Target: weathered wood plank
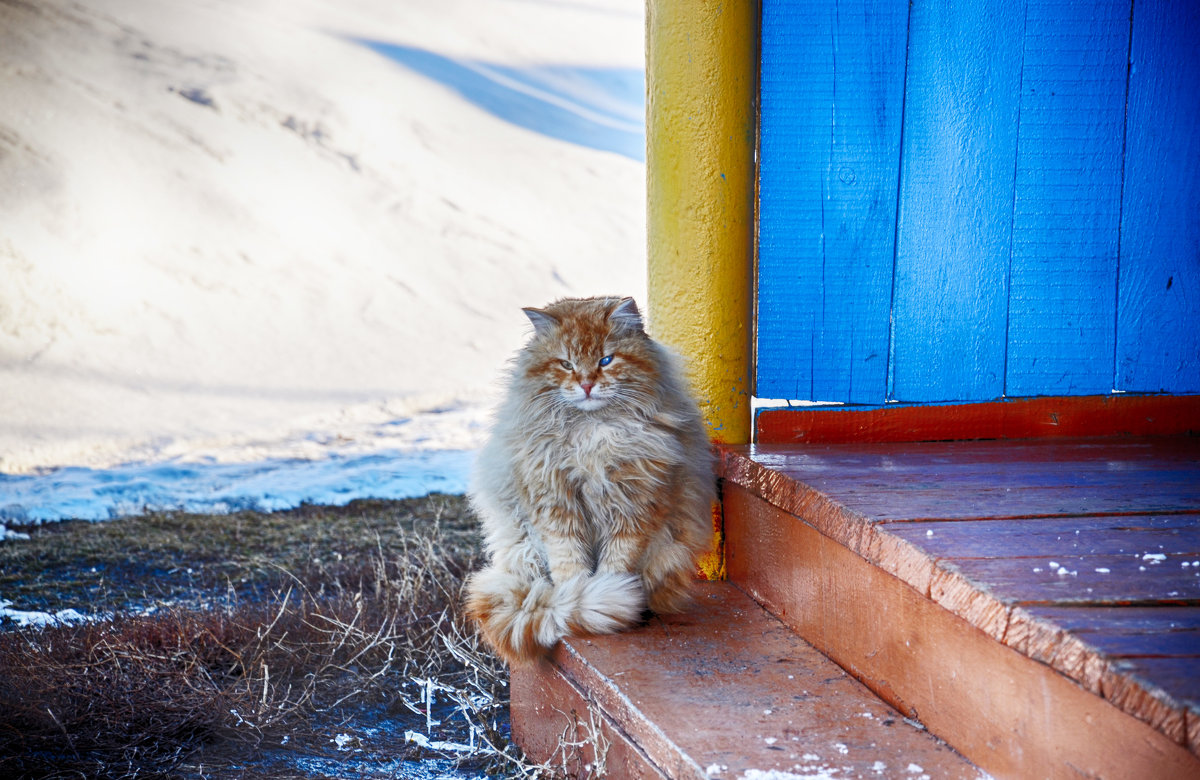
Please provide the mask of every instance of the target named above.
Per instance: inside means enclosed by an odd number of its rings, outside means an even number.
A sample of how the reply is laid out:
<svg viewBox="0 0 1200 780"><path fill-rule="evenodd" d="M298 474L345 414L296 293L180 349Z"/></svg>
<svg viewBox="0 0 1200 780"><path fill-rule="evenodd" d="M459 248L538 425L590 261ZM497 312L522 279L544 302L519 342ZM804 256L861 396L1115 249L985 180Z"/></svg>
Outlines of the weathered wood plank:
<svg viewBox="0 0 1200 780"><path fill-rule="evenodd" d="M1200 606L1185 607L1159 604L1147 607L1107 605L1101 606L1056 605L1025 605L1013 608L1005 641L1011 647L1076 679L1098 694L1102 694L1104 678L1112 661L1123 656L1144 657L1186 655L1192 640L1172 638L1184 635L1195 637L1200 630ZM1188 701L1173 686L1171 695L1200 713L1200 702Z"/></svg>
<svg viewBox="0 0 1200 780"><path fill-rule="evenodd" d="M606 775L634 780L670 780L671 776L663 773L611 718L599 712L588 696L549 663L535 666L514 668L511 673L512 704L510 709L513 735L525 755L533 761L564 768L567 777L588 777L587 767L596 765L598 748L602 748L603 767Z"/></svg>
<svg viewBox="0 0 1200 780"><path fill-rule="evenodd" d="M724 492L729 576L806 638L902 711L916 715L976 763L996 776L1076 777L1081 776L1194 777L1200 768L1200 759L1184 750L1184 710L1165 701L1155 708L1137 707L1129 694L1119 701L1133 707L1139 719L1094 695L1051 668L1012 650L798 519L736 487L727 485ZM1136 682L1131 690L1145 692Z"/></svg>
<svg viewBox="0 0 1200 780"><path fill-rule="evenodd" d="M757 393L778 397L882 403L886 393L888 339L908 3L904 0L868 1L864 0L781 2L768 0L764 3L761 47Z"/></svg>
<svg viewBox="0 0 1200 780"><path fill-rule="evenodd" d="M1164 632L1200 630L1200 607L1157 606L1153 607L1107 607L1098 609L1063 606L1030 606L1025 608L1028 613L1037 618L1053 622L1065 630L1076 632L1106 631L1110 632L1154 634Z"/></svg>
<svg viewBox="0 0 1200 780"><path fill-rule="evenodd" d="M1197 752L1186 725L1200 715L1200 702L1189 689L1186 670L1196 668L1200 660L1188 655L1165 655L1173 639L1156 639L1156 635L1195 634L1196 628L1166 630L1164 626L1195 623L1199 607L1075 607L1055 605L1050 607L1024 606L1013 608L1005 641L1007 645L1077 681L1087 689L1114 702L1118 706ZM1122 643L1141 637L1145 643L1108 647L1119 650L1150 651L1149 655L1124 657L1100 650L1110 636ZM1157 664L1140 672L1129 661L1138 662L1149 659ZM1063 625L1092 626L1091 630L1069 630ZM1164 658L1172 663L1158 665Z"/></svg>
<svg viewBox="0 0 1200 780"><path fill-rule="evenodd" d="M1060 469L1066 471L1086 469L1112 472L1134 470L1154 471L1200 468L1200 437L1146 437L1142 438L1101 438L1074 440L951 441L904 443L868 443L809 445L761 444L748 447L729 447L726 451L743 453L756 462L768 467L856 475L874 472L885 474L932 472L946 469L987 470L994 475L1004 469Z"/></svg>
<svg viewBox="0 0 1200 780"><path fill-rule="evenodd" d="M1181 743L1188 744L1187 721L1200 717L1200 675L1196 674L1197 662L1191 658L1129 658L1119 660L1109 665L1102 681L1102 692L1104 697L1122 709L1151 723L1173 738L1178 738ZM1189 706L1182 719L1164 709L1161 696L1142 683L1153 680L1153 686L1177 702L1186 702Z"/></svg>
<svg viewBox="0 0 1200 780"><path fill-rule="evenodd" d="M945 558L938 563L944 569L961 574L974 587L1006 603L1075 604L1119 604L1190 603L1200 605L1200 567L1182 566L1185 561L1189 563L1197 554L1182 555L1150 553L1151 559L1139 554L1082 556L1060 556L1056 558Z"/></svg>
<svg viewBox="0 0 1200 780"><path fill-rule="evenodd" d="M1195 658L1190 665L1193 670L1193 676L1200 675L1196 670L1200 668L1200 627L1188 630L1182 630L1148 633L1119 633L1100 630L1079 633L1081 640L1092 646L1105 655L1112 658ZM1195 700L1200 705L1200 699Z"/></svg>
<svg viewBox="0 0 1200 780"><path fill-rule="evenodd" d="M894 287L890 399L902 401L987 400L1003 395L1005 336L1014 170L1016 155L1024 1L984 0L971 4L914 3L911 12Z"/></svg>
<svg viewBox="0 0 1200 780"><path fill-rule="evenodd" d="M1113 387L1113 357L1129 30L1130 0L1027 0L1021 77L1020 120L1014 192L1005 392L1009 396L1109 393Z"/></svg>
<svg viewBox="0 0 1200 780"><path fill-rule="evenodd" d="M753 467L778 475L778 494L771 499L792 511L785 497L789 492L810 491L840 507L843 515L865 522L932 520L1193 512L1200 508L1200 441L1184 437L1174 438L1076 442L984 442L814 446L795 449L767 444L747 451ZM726 477L738 480L737 469L745 470L751 464L742 463Z"/></svg>
<svg viewBox="0 0 1200 780"><path fill-rule="evenodd" d="M1003 402L943 405L889 406L879 408L835 407L764 409L756 415L756 441L763 443L843 443L939 441L969 439L1009 439L1113 435L1134 436L1183 434L1200 431L1200 396L1153 396L1121 395L1114 396L1062 397L1012 400Z"/></svg>
<svg viewBox="0 0 1200 780"><path fill-rule="evenodd" d="M1135 515L1168 511L1194 514L1200 506L1200 441L1182 438L1065 442L947 442L910 444L724 447L718 473L725 479L769 498L774 504L806 520L827 535L860 552L879 542L869 531L872 525L888 521L961 520L1111 513Z"/></svg>
<svg viewBox="0 0 1200 780"><path fill-rule="evenodd" d="M557 737L565 728L570 735L572 709L586 730L590 720L600 721L623 763L609 764L607 776L630 777L626 753L640 754L646 764L670 778L731 778L801 771L811 775L866 777L881 774L880 765L899 775L912 763L936 778L977 778L980 770L928 734L905 723L899 714L729 583L707 583L699 588L694 608L685 614L655 619L635 630L612 636L565 639L547 664L513 671L513 721L520 742L538 761L549 757L559 746ZM659 776L643 769L642 776Z"/></svg>
<svg viewBox="0 0 1200 780"><path fill-rule="evenodd" d="M748 447L724 449L721 473L803 520L826 544L837 542L991 638L1107 698L1174 741L1197 748L1189 724L1200 717L1200 707L1171 679L1159 687L1150 670L1142 677L1123 676L1116 665L1127 660L1179 660L1200 669L1200 659L1193 655L1200 628L1200 441L1190 437L1167 438ZM730 576L771 580L788 611L822 597L822 581L772 571L816 565L774 528L758 525L749 535L733 530L726 500ZM1071 503L1098 508L1152 504L1166 500L1190 506L1170 515L1136 511L1114 516L1054 512ZM753 572L734 562L736 544L753 545L756 554ZM1020 506L1041 517L992 519ZM917 515L940 511L954 520L925 520ZM1087 621L1110 612L1115 618L1109 623ZM840 614L826 617L841 629L846 618ZM882 522L889 516L911 515L906 522Z"/></svg>
<svg viewBox="0 0 1200 780"><path fill-rule="evenodd" d="M1196 53L1200 35L1200 4L1190 0L1168 0L1135 4L1133 13L1117 319L1116 388L1129 391L1200 392L1200 264L1196 249L1200 244L1200 98L1200 57Z"/></svg>
<svg viewBox="0 0 1200 780"><path fill-rule="evenodd" d="M1071 485L1030 483L1041 477L1026 475L998 474L990 484L985 474L953 474L918 477L908 483L873 475L858 477L808 473L801 470L781 469L783 475L795 481L802 481L815 491L840 505L849 514L871 522L995 518L1045 517L1058 515L1135 514L1195 511L1200 504L1200 483L1195 482L1193 471L1177 471L1164 476L1164 482L1143 483L1141 474L1126 474L1109 482L1088 484L1082 480Z"/></svg>
<svg viewBox="0 0 1200 780"><path fill-rule="evenodd" d="M1107 554L1158 553L1170 552L1196 555L1200 560L1200 514L1080 517L1002 520L960 520L949 522L914 522L883 525L882 529L910 542L934 557L1002 557L1041 558L1066 555L1079 556Z"/></svg>

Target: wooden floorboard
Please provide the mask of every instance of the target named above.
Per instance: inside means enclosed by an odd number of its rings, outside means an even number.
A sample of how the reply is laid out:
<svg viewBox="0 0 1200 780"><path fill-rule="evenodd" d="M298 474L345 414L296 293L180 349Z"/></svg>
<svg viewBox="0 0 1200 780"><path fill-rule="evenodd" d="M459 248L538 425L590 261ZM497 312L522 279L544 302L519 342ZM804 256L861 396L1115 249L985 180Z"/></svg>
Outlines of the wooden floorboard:
<svg viewBox="0 0 1200 780"><path fill-rule="evenodd" d="M682 614L653 619L634 630L615 635L565 638L547 662L512 670L513 729L528 757L565 766L568 775L703 780L727 778L861 778L894 777L980 778L979 769L891 707L729 583L699 584L692 607ZM584 769L599 759L604 752L605 771Z"/></svg>
<svg viewBox="0 0 1200 780"><path fill-rule="evenodd" d="M1062 674L1200 756L1200 439L1185 437L1109 439L763 446L724 449L721 476L848 548L1007 647Z"/></svg>
<svg viewBox="0 0 1200 780"><path fill-rule="evenodd" d="M1200 564L1200 551L1187 549L1200 547L1200 514L1182 514L1023 518L1000 520L918 521L887 526L888 532L917 544L932 556L983 557L1010 556L1014 551L1031 558L1063 555L1065 551L1077 556L1106 554L1143 556L1170 550L1181 553L1196 553L1195 560Z"/></svg>
<svg viewBox="0 0 1200 780"><path fill-rule="evenodd" d="M914 405L890 404L883 407L799 407L761 410L755 418L756 441L810 443L914 442L969 439L1045 439L1102 435L1145 436L1170 436L1200 432L1200 396L1128 395L1010 399L986 403Z"/></svg>

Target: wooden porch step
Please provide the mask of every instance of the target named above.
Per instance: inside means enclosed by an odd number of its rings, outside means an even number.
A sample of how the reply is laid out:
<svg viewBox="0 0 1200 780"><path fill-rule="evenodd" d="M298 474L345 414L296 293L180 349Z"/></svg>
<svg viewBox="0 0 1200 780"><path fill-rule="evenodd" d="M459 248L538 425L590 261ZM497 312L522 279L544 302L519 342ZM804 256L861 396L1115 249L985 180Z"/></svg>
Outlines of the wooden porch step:
<svg viewBox="0 0 1200 780"><path fill-rule="evenodd" d="M882 701L729 583L704 583L690 612L664 619L656 618L637 630L613 636L572 639L560 643L549 663L512 672L512 721L514 733L528 756L564 766L569 775L625 778L743 778L747 780L790 780L794 778L978 778L982 773L954 751Z"/></svg>
<svg viewBox="0 0 1200 780"><path fill-rule="evenodd" d="M1186 437L1078 440L762 446L724 449L722 467L728 576L803 637L903 713L918 720L995 777L1200 778L1200 440Z"/></svg>

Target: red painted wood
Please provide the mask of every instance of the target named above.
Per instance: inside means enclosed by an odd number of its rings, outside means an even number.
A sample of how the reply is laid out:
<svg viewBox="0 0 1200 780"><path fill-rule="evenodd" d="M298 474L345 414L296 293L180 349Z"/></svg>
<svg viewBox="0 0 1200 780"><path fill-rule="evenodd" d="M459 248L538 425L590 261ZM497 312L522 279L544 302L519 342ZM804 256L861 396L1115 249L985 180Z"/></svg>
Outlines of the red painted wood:
<svg viewBox="0 0 1200 780"><path fill-rule="evenodd" d="M1028 608L1027 612L1033 616L1052 621L1064 629L1079 633L1106 631L1132 634L1139 633L1152 635L1178 631L1200 631L1200 607L1114 607L1102 609L1083 607L1041 606Z"/></svg>
<svg viewBox="0 0 1200 780"><path fill-rule="evenodd" d="M1080 635L1082 639L1110 658L1190 658L1191 674L1195 678L1200 678L1195 671L1200 665L1200 629L1192 629L1155 633L1124 633L1104 631L1089 632Z"/></svg>
<svg viewBox="0 0 1200 780"><path fill-rule="evenodd" d="M655 619L631 631L607 636L566 638L547 662L513 671L513 729L519 744L534 760L561 759L558 735L579 733L575 723L600 723L612 747L607 765L589 776L733 779L752 775L833 777L918 776L906 769L911 763L922 767L922 773L939 778L979 778L979 769L926 732L904 721L902 716L729 583L699 584L693 608L683 614ZM568 770L595 759L595 751L585 750L581 757L567 756Z"/></svg>
<svg viewBox="0 0 1200 780"><path fill-rule="evenodd" d="M947 522L918 522L887 524L886 531L910 542L935 557L996 557L1017 556L1033 560L1061 556L1114 555L1154 552L1192 553L1200 561L1200 514L1180 514L1175 515L1079 517L1002 520L963 520Z"/></svg>
<svg viewBox="0 0 1200 780"><path fill-rule="evenodd" d="M1034 517L1039 516L1186 512L1200 507L1200 439L1183 436L1108 441L1102 440L1043 442L945 442L857 445L757 445L740 450L749 456L729 461L728 478L743 484L759 479L777 482L773 502L793 512L792 504L828 499L865 521Z"/></svg>
<svg viewBox="0 0 1200 780"><path fill-rule="evenodd" d="M1200 758L1186 750L1185 710L1174 701L1160 701L1132 683L1118 708L1091 689L1077 684L1057 668L1003 644L866 559L821 534L809 524L738 487L726 485L725 498L729 576L806 639L902 711L917 716L933 731L996 777L1076 778L1081 777L1194 778L1200 770Z"/></svg>
<svg viewBox="0 0 1200 780"><path fill-rule="evenodd" d="M721 450L720 472L731 496L736 486L772 504L826 543L855 554L1000 644L1056 671L1200 755L1200 700L1189 681L1200 680L1200 657L1194 656L1200 624L1200 437L1175 437L751 446ZM794 550L786 535L774 541L763 522L754 527L754 561L739 560L737 546L751 546L745 531L736 531L726 500L730 576L788 584L781 605L787 611L819 597L826 583L769 574L794 557L806 567L811 551Z"/></svg>
<svg viewBox="0 0 1200 780"><path fill-rule="evenodd" d="M1138 677L1159 680L1163 688L1184 699L1200 700L1200 677L1197 673L1197 663L1194 659L1180 658L1130 658L1120 660L1113 668L1113 685L1117 684L1116 675L1126 678Z"/></svg>
<svg viewBox="0 0 1200 780"><path fill-rule="evenodd" d="M1143 559L1140 554L1083 556L1058 556L1054 558L945 558L939 564L944 568L961 574L976 588L1005 603L1068 604L1200 604L1200 569L1181 567L1181 563L1197 557L1195 553L1185 555L1167 554L1160 564Z"/></svg>
<svg viewBox="0 0 1200 780"><path fill-rule="evenodd" d="M870 443L856 442L826 445L763 443L753 446L731 447L731 451L751 453L755 461L772 468L821 469L847 474L876 470L903 471L981 470L1002 462L1010 473L1042 470L1044 464L1079 464L1084 467L1129 470L1158 471L1196 463L1200 458L1197 437L1144 437L1126 438L1092 437L1070 439L949 441L902 443Z"/></svg>
<svg viewBox="0 0 1200 780"><path fill-rule="evenodd" d="M911 442L974 439L1009 439L1121 435L1134 436L1200 434L1200 395L1113 395L1107 396L1055 397L1020 399L971 404L892 406L867 408L831 406L760 410L756 418L756 442L763 443Z"/></svg>

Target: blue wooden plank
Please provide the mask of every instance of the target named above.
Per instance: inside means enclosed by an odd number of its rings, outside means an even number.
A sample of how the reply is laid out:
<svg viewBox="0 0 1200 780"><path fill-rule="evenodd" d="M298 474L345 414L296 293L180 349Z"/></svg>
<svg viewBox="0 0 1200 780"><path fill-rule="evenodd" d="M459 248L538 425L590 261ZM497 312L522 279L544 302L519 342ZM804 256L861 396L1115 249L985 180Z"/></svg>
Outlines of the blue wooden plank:
<svg viewBox="0 0 1200 780"><path fill-rule="evenodd" d="M1119 240L1130 0L1028 0L1024 39L1013 223L1005 393L1009 396L1106 394L1113 388L1117 261Z"/></svg>
<svg viewBox="0 0 1200 780"><path fill-rule="evenodd" d="M1135 3L1133 16L1127 126L1116 344L1116 388L1127 391L1200 393L1200 4L1192 0L1164 0L1153 3Z"/></svg>
<svg viewBox="0 0 1200 780"><path fill-rule="evenodd" d="M906 0L809 0L805 2L763 1L760 90L759 279L756 394L763 397L877 403L885 400L896 194L908 6Z"/></svg>
<svg viewBox="0 0 1200 780"><path fill-rule="evenodd" d="M998 398L1003 394L1008 261L1010 248L1024 2L989 0L967 3L913 2L911 17L894 290L891 398L904 401L981 400Z"/></svg>

